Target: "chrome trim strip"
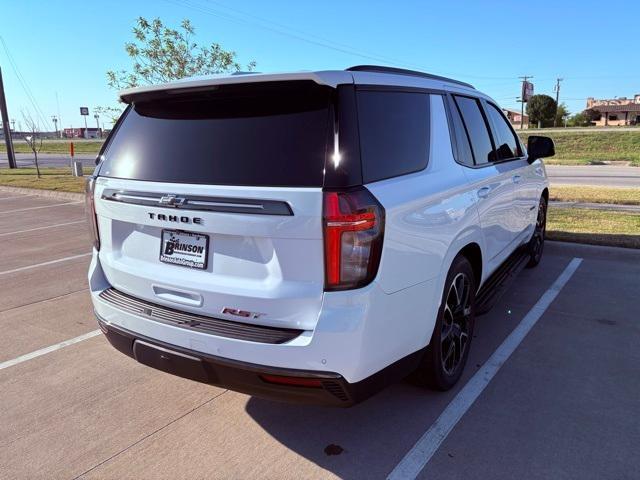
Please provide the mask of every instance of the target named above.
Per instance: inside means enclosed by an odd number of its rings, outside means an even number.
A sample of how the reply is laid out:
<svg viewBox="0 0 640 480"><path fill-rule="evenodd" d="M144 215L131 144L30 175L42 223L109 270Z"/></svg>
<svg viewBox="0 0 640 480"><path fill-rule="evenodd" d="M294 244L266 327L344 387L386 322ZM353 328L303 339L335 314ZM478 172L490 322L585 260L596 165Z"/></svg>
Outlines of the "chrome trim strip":
<svg viewBox="0 0 640 480"><path fill-rule="evenodd" d="M160 201L162 197L142 196L136 195L132 195L121 193L115 193L111 196L116 199L121 199L142 200L149 201L153 200L158 202ZM103 199L108 199L110 198L105 198L103 194Z"/></svg>
<svg viewBox="0 0 640 480"><path fill-rule="evenodd" d="M276 344L287 343L300 335L305 331L297 329L275 327L245 323L178 310L137 298L119 291L111 287L100 292L99 297L102 301L119 310L157 322L216 336L259 343Z"/></svg>
<svg viewBox="0 0 640 480"><path fill-rule="evenodd" d="M147 192L120 190L121 189L103 189L101 197L102 200L154 207L184 210L208 211L215 212L272 215L293 216L293 211L287 201L244 198L193 196L186 195L162 194ZM178 198L181 202L166 202L162 200L169 197Z"/></svg>
<svg viewBox="0 0 640 480"><path fill-rule="evenodd" d="M225 207L248 208L252 208L264 210L264 206L261 204L248 204L226 203L206 201L187 200L186 201L186 205L192 205L205 206L218 207L222 206Z"/></svg>

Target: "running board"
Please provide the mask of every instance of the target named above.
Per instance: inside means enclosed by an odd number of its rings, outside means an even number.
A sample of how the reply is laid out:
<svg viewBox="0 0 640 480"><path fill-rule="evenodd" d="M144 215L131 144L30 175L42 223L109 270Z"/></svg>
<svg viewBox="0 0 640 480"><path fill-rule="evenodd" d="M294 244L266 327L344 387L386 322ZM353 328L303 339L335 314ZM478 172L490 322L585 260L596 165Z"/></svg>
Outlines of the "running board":
<svg viewBox="0 0 640 480"><path fill-rule="evenodd" d="M482 287L476 296L476 316L479 316L489 312L489 311L501 297L504 292L510 287L517 276L526 265L529 259L528 246L526 244L520 247L505 260L501 265L484 283Z"/></svg>

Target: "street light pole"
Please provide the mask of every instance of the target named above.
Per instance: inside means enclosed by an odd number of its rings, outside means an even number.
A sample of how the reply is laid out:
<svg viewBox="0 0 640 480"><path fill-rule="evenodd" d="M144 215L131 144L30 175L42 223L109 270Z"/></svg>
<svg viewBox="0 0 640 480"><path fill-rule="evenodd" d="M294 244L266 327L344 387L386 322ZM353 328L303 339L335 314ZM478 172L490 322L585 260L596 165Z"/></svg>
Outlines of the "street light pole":
<svg viewBox="0 0 640 480"><path fill-rule="evenodd" d="M58 118L54 115L51 117L55 127L56 137L56 138L59 137L58 126L57 127Z"/></svg>

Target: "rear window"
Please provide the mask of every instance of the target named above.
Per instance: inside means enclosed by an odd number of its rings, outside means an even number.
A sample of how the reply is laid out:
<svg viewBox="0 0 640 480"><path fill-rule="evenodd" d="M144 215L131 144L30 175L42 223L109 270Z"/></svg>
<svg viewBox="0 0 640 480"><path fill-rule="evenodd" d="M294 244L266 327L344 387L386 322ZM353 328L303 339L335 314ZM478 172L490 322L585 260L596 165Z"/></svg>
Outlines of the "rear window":
<svg viewBox="0 0 640 480"><path fill-rule="evenodd" d="M99 172L100 176L160 182L253 186L287 186L318 187L323 185L323 170L332 126L331 89L319 86L312 82L289 82L285 84L224 85L215 90L190 94L173 94L165 92L155 98L143 97L133 103L104 153L104 159Z"/></svg>
<svg viewBox="0 0 640 480"><path fill-rule="evenodd" d="M429 94L424 93L368 90L357 91L357 103L363 178L366 183L415 172L424 169L427 165L429 149Z"/></svg>

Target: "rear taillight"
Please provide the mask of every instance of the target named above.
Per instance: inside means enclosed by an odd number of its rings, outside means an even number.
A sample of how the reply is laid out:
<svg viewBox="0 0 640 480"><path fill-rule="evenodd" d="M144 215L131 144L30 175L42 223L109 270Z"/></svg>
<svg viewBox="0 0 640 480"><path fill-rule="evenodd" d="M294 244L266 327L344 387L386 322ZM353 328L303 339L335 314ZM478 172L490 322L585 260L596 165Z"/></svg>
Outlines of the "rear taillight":
<svg viewBox="0 0 640 480"><path fill-rule="evenodd" d="M325 290L341 290L361 287L371 282L376 276L381 257L384 227L384 209L367 189L361 188L348 191L324 191L324 232L325 254Z"/></svg>
<svg viewBox="0 0 640 480"><path fill-rule="evenodd" d="M90 229L90 233L93 239L93 244L97 251L100 249L100 242L99 233L95 208L94 189L95 191L95 177L88 177L85 188L85 212L87 217L87 221Z"/></svg>

